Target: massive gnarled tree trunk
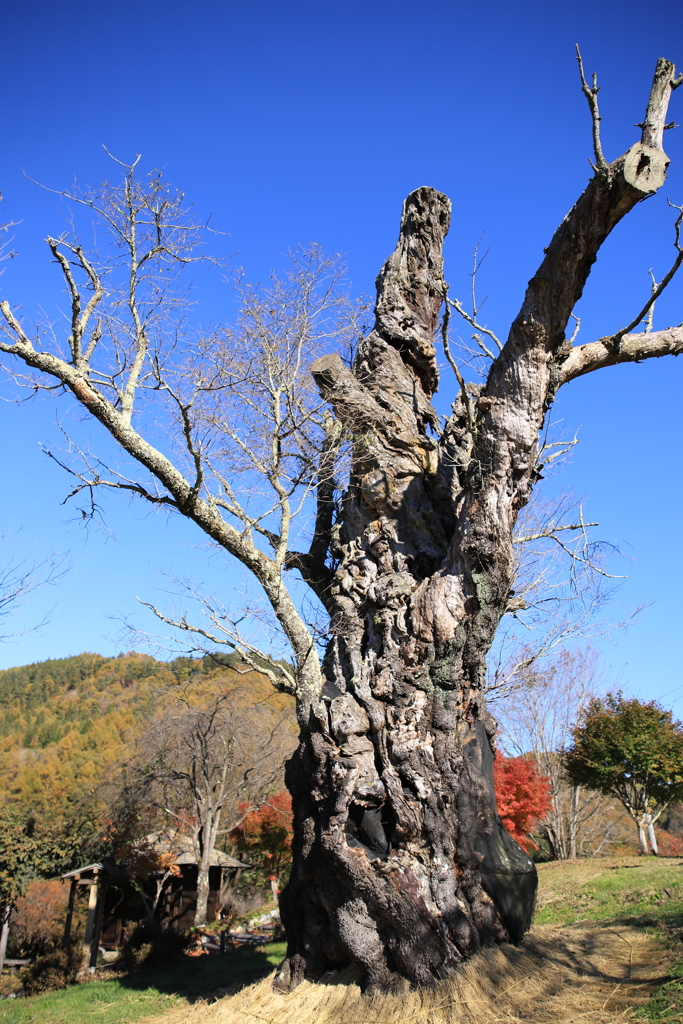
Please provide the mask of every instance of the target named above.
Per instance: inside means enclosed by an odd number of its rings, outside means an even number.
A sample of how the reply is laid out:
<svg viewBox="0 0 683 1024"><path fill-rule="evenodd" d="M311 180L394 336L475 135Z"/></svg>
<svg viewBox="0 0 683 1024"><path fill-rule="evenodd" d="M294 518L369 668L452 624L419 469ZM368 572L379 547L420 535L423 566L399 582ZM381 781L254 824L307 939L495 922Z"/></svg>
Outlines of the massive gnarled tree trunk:
<svg viewBox="0 0 683 1024"><path fill-rule="evenodd" d="M480 696L487 652L512 584L512 527L529 488L541 407L529 422L536 381L529 379L526 405L504 422L513 442L495 446L482 436L474 451L462 396L440 441L436 439L437 417L429 401L438 381L434 339L445 294L441 250L450 219L450 202L441 193L422 187L406 200L398 247L379 275L376 329L360 345L353 373L336 356L320 359L312 368L318 384L354 437L353 465L337 552L340 562L329 593L335 636L327 655L325 696L289 769L287 783L295 797L298 843L292 880L282 899L285 925L292 938L287 964L290 973L314 975L350 960L364 965L369 985L387 986L396 975L424 984L445 973L484 942L518 940L530 923L536 885L534 864L506 833L497 817L492 775L494 725ZM494 410L496 403L479 399L479 408Z"/></svg>
<svg viewBox="0 0 683 1024"><path fill-rule="evenodd" d="M398 245L379 275L375 328L362 342L352 369L335 356L321 357L311 368L317 385L353 438L353 460L340 531L330 550L338 568L317 584L333 620L333 638L326 655L324 700L307 704L299 749L289 764L287 782L294 798L296 837L292 878L282 897L282 912L290 946L277 983L288 987L350 962L362 966L368 987L392 986L399 978L422 984L442 976L483 944L518 940L530 924L536 886L535 865L502 828L496 810L492 774L494 724L481 697L486 655L506 607L513 581L512 529L539 473L539 431L559 385L598 366L682 349L679 335L620 335L573 349L564 332L604 238L629 210L662 184L667 164L661 145L666 108L674 80L673 64L659 61L640 143L609 165L603 159L597 135L595 176L556 232L484 387L462 389L443 431L430 401L438 383L435 338L446 293L441 249L451 216L450 200L432 188L419 188L405 201Z"/></svg>

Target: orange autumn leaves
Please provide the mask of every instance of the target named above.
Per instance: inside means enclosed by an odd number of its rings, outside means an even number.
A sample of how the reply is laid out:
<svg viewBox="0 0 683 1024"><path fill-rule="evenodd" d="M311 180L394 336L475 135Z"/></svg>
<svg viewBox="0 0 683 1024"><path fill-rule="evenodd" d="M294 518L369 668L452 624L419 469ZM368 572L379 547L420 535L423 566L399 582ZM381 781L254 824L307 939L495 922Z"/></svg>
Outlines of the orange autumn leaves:
<svg viewBox="0 0 683 1024"><path fill-rule="evenodd" d="M497 752L494 764L494 781L499 814L503 825L521 847L527 852L538 849L538 845L531 839L530 834L537 822L545 817L551 806L550 779L540 774L534 760L523 756L508 758Z"/></svg>
<svg viewBox="0 0 683 1024"><path fill-rule="evenodd" d="M291 862L291 850L293 834L292 811L292 799L288 792L282 791L271 795L261 806L248 811L248 804L240 804L240 811L246 814L241 822L231 833L231 839L239 851L253 863L265 869L269 875L278 878Z"/></svg>

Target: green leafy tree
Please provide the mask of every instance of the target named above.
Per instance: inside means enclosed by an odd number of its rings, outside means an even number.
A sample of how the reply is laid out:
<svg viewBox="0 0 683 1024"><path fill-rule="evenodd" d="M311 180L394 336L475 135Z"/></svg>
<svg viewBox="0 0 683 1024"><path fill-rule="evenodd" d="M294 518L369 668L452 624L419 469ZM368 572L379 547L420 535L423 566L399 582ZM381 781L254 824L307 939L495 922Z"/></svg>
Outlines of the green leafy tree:
<svg viewBox="0 0 683 1024"><path fill-rule="evenodd" d="M583 720L573 731L573 743L566 753L566 769L574 783L616 797L636 824L642 853L648 854L647 838L654 854L658 853L654 824L671 802L683 800L683 724L673 721L671 711L666 711L655 701L644 703L634 699L626 699L619 693L591 699Z"/></svg>
<svg viewBox="0 0 683 1024"><path fill-rule="evenodd" d="M53 873L66 863L73 852L72 841L67 833L61 834L58 829L43 826L34 817L22 816L11 809L0 815L0 974L2 969L8 938L10 915L17 899L25 894L30 880Z"/></svg>

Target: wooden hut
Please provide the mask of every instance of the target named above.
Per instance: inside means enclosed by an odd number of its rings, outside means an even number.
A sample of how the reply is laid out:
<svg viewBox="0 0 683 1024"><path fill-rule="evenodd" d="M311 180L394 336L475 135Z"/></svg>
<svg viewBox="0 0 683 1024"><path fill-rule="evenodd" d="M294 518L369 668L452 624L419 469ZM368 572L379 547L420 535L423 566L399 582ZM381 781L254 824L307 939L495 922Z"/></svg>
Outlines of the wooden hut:
<svg viewBox="0 0 683 1024"><path fill-rule="evenodd" d="M155 917L161 926L180 931L193 926L197 899L198 867L192 837L178 833L162 832L146 836L145 845L154 851L165 864L172 864L177 869L165 882L157 907ZM237 883L242 871L251 867L221 851L214 850L209 871L209 892L207 922L216 920L230 892ZM150 889L156 884L153 876L148 883Z"/></svg>

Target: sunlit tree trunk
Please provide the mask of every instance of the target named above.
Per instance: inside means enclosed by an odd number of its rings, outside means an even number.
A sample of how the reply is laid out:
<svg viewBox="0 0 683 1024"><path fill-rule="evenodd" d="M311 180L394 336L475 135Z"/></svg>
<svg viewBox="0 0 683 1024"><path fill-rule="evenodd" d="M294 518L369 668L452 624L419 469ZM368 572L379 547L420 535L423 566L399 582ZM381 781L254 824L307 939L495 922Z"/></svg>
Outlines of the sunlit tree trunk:
<svg viewBox="0 0 683 1024"><path fill-rule="evenodd" d="M194 921L194 927L201 927L207 924L209 893L210 895L210 868L215 849L218 830L221 820L222 806L219 802L217 807L217 796L212 786L205 779L204 798L197 801L201 825L194 837L194 847L198 854L197 859L198 874L197 881L197 898ZM220 787L221 794L223 794L227 764L224 769Z"/></svg>
<svg viewBox="0 0 683 1024"><path fill-rule="evenodd" d="M12 907L10 903L0 909L0 975L3 970L9 935L9 927Z"/></svg>
<svg viewBox="0 0 683 1024"><path fill-rule="evenodd" d="M570 791L570 804L568 821L569 841L569 859L577 859L577 838L579 822L579 810L580 786L571 786Z"/></svg>
<svg viewBox="0 0 683 1024"><path fill-rule="evenodd" d="M317 384L355 436L352 470L337 551L340 564L327 596L335 632L326 656L324 698L310 718L301 747L289 765L287 783L294 796L296 844L292 879L282 896L283 920L291 939L283 984L353 958L363 966L368 985L385 987L399 975L423 984L443 975L484 943L518 940L530 923L536 885L535 867L498 820L493 784L493 723L482 698L486 654L507 601L513 573L512 530L519 506L527 499L542 408L531 401L512 411L502 397L479 398L480 409L503 422L518 444L493 449L483 433L476 452L472 451L466 400L460 396L440 447L433 436L438 421L429 401L437 382L434 337L445 292L440 251L450 218L450 202L438 192L423 187L406 200L398 247L378 278L377 326L361 345L352 371L336 357L322 358L312 367Z"/></svg>
<svg viewBox="0 0 683 1024"><path fill-rule="evenodd" d="M539 473L539 432L558 386L585 368L566 365L575 352L563 333L604 238L627 211L662 182L665 166L644 127L641 163L630 153L608 165L600 153L595 177L557 230L484 386L462 385L443 430L430 401L438 382L435 342L447 289L442 273L442 244L450 223L450 201L432 188L418 188L405 201L398 245L378 276L375 329L361 342L352 368L334 354L317 360L311 368L316 384L353 439L352 465L339 528L329 543L335 569L318 581L318 591L331 616L332 639L326 652L322 701L299 702L302 741L286 772L296 820L292 877L280 900L289 948L276 983L285 988L351 962L360 967L365 986L387 988L401 979L426 985L487 943L519 940L530 924L537 882L534 864L509 836L498 819L493 784L494 723L482 697L486 657L509 598L514 576L513 528ZM671 92L673 65L660 61L645 122Z"/></svg>
<svg viewBox="0 0 683 1024"><path fill-rule="evenodd" d="M648 855L649 851L647 842L646 831L644 823L639 821L637 824L640 850L641 854Z"/></svg>
<svg viewBox="0 0 683 1024"><path fill-rule="evenodd" d="M197 898L194 922L194 927L202 927L207 923L208 901L210 889L209 876L209 862L203 857L198 864L197 891Z"/></svg>

